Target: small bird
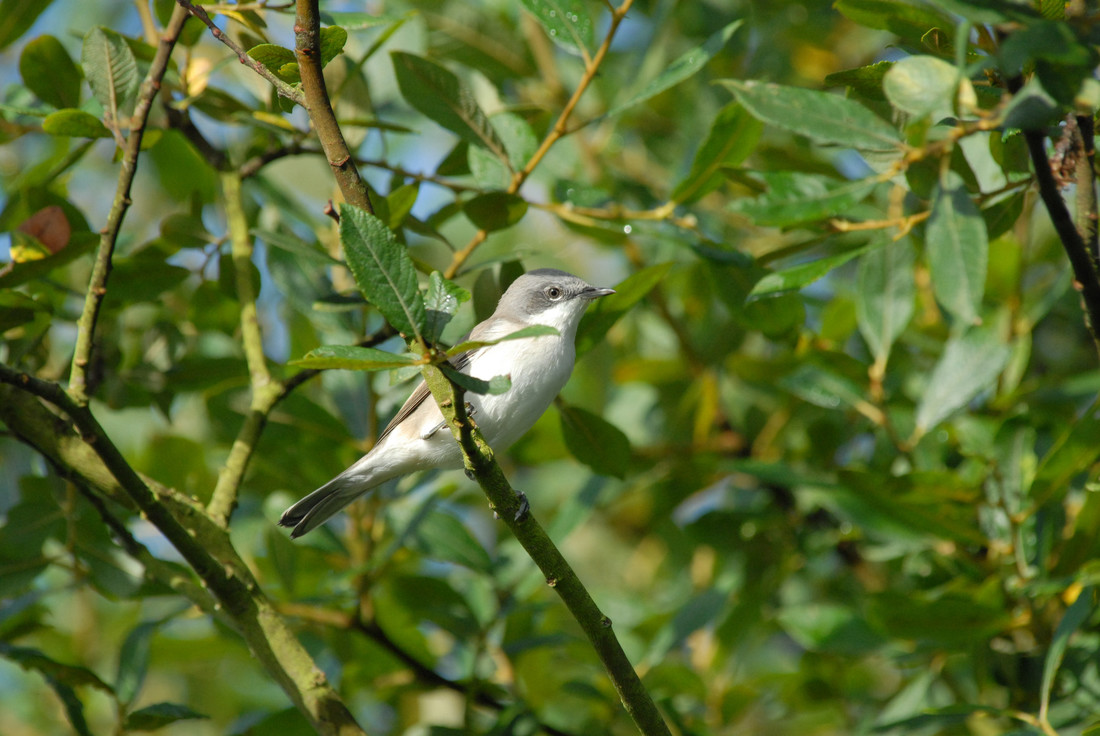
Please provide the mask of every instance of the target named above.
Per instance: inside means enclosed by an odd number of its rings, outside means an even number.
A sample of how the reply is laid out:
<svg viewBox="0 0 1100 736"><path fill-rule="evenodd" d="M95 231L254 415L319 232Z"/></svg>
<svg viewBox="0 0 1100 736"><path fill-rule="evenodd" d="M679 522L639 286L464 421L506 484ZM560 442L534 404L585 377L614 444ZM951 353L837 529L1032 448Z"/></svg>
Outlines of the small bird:
<svg viewBox="0 0 1100 736"><path fill-rule="evenodd" d="M614 289L594 287L570 273L553 269L536 269L517 278L503 294L493 315L473 328L465 340L485 341L500 338L534 324L555 327L559 334L509 340L456 355L449 361L457 370L484 381L503 374L511 378L511 387L499 395L466 393L466 403L488 444L499 452L508 448L531 428L564 386L574 368L576 329L590 301L614 293ZM373 448L345 471L285 510L278 524L293 528L290 537L297 538L317 527L361 495L391 479L422 470L462 468L462 454L426 384L422 381L379 437Z"/></svg>

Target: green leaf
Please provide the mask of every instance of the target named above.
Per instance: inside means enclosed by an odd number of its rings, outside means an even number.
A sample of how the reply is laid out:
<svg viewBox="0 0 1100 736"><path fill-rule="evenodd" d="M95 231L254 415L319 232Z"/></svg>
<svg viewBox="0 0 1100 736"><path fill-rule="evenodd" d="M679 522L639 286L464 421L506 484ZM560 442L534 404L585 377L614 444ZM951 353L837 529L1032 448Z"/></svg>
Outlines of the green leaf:
<svg viewBox="0 0 1100 736"><path fill-rule="evenodd" d="M841 14L861 25L871 28L889 31L910 42L920 44L930 29L937 28L949 33L955 29L955 22L951 17L926 4L919 4L902 0L837 0L834 6Z"/></svg>
<svg viewBox="0 0 1100 736"><path fill-rule="evenodd" d="M675 186L670 197L671 202L690 204L718 187L724 180L721 171L723 166L735 166L741 163L757 145L763 126L738 103L729 103L719 111L706 139L696 152L689 174Z"/></svg>
<svg viewBox="0 0 1100 736"><path fill-rule="evenodd" d="M1040 693L1040 713L1047 713L1050 702L1050 698L1057 672L1061 665L1071 636L1081 627L1094 611L1096 606L1095 586L1090 585L1081 589L1075 601L1066 611L1058 625L1048 649L1045 660Z"/></svg>
<svg viewBox="0 0 1100 736"><path fill-rule="evenodd" d="M935 115L941 117L952 114L960 77L958 69L950 63L932 56L919 55L904 58L893 65L885 74L883 80L883 90L887 98L894 107L915 116Z"/></svg>
<svg viewBox="0 0 1100 736"><path fill-rule="evenodd" d="M885 99L882 89L883 79L887 71L892 67L895 62L889 61L881 61L872 64L829 74L825 78L824 87L842 86L847 87L866 99L880 101Z"/></svg>
<svg viewBox="0 0 1100 736"><path fill-rule="evenodd" d="M560 335L557 329L546 325L531 325L499 338L488 340L468 340L454 346L447 351L447 356L452 357L461 353L493 345L510 340L532 338L536 337Z"/></svg>
<svg viewBox="0 0 1100 736"><path fill-rule="evenodd" d="M125 38L113 30L97 26L88 31L83 40L82 59L83 71L110 124L128 115L136 98L140 81L135 57Z"/></svg>
<svg viewBox="0 0 1100 736"><path fill-rule="evenodd" d="M566 50L577 53L591 50L593 35L593 22L582 0L522 0L522 4L539 22L545 29L551 40Z"/></svg>
<svg viewBox="0 0 1100 736"><path fill-rule="evenodd" d="M405 52L391 52L400 91L405 100L415 109L443 127L453 132L465 141L486 148L504 162L509 161L504 145L486 116L477 103L471 91L451 72L433 61Z"/></svg>
<svg viewBox="0 0 1100 736"><path fill-rule="evenodd" d="M876 360L886 362L893 344L907 326L914 312L915 283L914 277L915 251L907 238L896 242L890 242L865 254L859 263L856 308L859 330Z"/></svg>
<svg viewBox="0 0 1100 736"><path fill-rule="evenodd" d="M54 660L38 649L13 645L5 642L0 642L0 655L16 663L25 670L39 672L50 680L71 687L89 686L113 695L113 689L93 672L82 666L65 664Z"/></svg>
<svg viewBox="0 0 1100 736"><path fill-rule="evenodd" d="M754 198L742 198L732 201L728 206L729 211L749 217L756 225L767 226L788 227L811 221L834 217L844 213L860 202L878 183L872 179L845 181L820 175L797 172L780 171L776 172L754 172L753 177L763 180L765 192Z"/></svg>
<svg viewBox="0 0 1100 736"><path fill-rule="evenodd" d="M340 26L350 31L365 30L380 26L406 22L409 16L380 15L362 12L322 11L319 16L324 24L332 26Z"/></svg>
<svg viewBox="0 0 1100 736"><path fill-rule="evenodd" d="M449 364L445 363L440 365L442 372L453 382L467 391L479 394L500 395L511 388L511 378L506 375L498 375L486 380L471 376L456 370Z"/></svg>
<svg viewBox="0 0 1100 736"><path fill-rule="evenodd" d="M953 171L948 171L934 189L931 213L926 230L925 245L933 292L940 303L956 318L967 323L976 323L985 287L988 255L987 231L981 215L970 196L961 177Z"/></svg>
<svg viewBox="0 0 1100 736"><path fill-rule="evenodd" d="M922 434L933 428L993 384L1010 357L1011 350L994 328L972 328L966 334L951 338L928 379L928 384L917 407L916 419L917 431Z"/></svg>
<svg viewBox="0 0 1100 736"><path fill-rule="evenodd" d="M385 198L388 215L388 225L390 229L395 231L404 223L417 199L419 191L419 182L415 182L395 188Z"/></svg>
<svg viewBox="0 0 1100 736"><path fill-rule="evenodd" d="M25 85L42 101L56 108L77 108L80 103L80 90L82 74L59 40L50 35L43 35L30 42L24 47L19 60L19 69Z"/></svg>
<svg viewBox="0 0 1100 736"><path fill-rule="evenodd" d="M247 50L248 55L282 80L290 84L295 84L301 81L295 54L292 50L273 44L259 44Z"/></svg>
<svg viewBox="0 0 1100 736"><path fill-rule="evenodd" d="M126 637L119 652L118 670L114 687L121 703L131 703L140 691L147 673L151 641L159 626L159 622L151 621L142 623L133 628Z"/></svg>
<svg viewBox="0 0 1100 736"><path fill-rule="evenodd" d="M69 108L55 111L46 116L42 123L43 131L51 135L61 137L75 137L98 138L111 137L111 133L97 117L82 110Z"/></svg>
<svg viewBox="0 0 1100 736"><path fill-rule="evenodd" d="M724 48L732 35L742 24L742 19L729 24L709 37L702 45L690 50L671 63L662 73L652 80L640 91L607 112L605 117L612 117L659 94L695 74L701 69L718 53Z"/></svg>
<svg viewBox="0 0 1100 736"><path fill-rule="evenodd" d="M761 122L804 136L819 144L844 146L863 151L891 151L900 149L901 140L894 127L857 102L840 96L817 91L752 81L723 80L722 84L729 88L743 105Z"/></svg>
<svg viewBox="0 0 1100 736"><path fill-rule="evenodd" d="M0 334L14 327L30 322L35 319L37 315L44 312L48 314L51 310L48 305L20 292L11 290L1 290L0 295Z"/></svg>
<svg viewBox="0 0 1100 736"><path fill-rule="evenodd" d="M559 404L559 411L561 418L563 435L566 446L574 457L598 473L619 478L624 477L629 466L631 453L630 443L625 434L616 427L599 416L580 408Z"/></svg>
<svg viewBox="0 0 1100 736"><path fill-rule="evenodd" d="M882 246L882 242L869 244L837 254L767 274L755 284L748 297L749 301L754 301L762 297L798 290L823 277L829 272L856 257Z"/></svg>
<svg viewBox="0 0 1100 736"><path fill-rule="evenodd" d="M576 347L577 355L583 354L604 338L609 329L639 301L664 279L673 265L672 261L647 267L637 272L615 286L615 293L599 299L587 312L579 325L576 338Z"/></svg>
<svg viewBox="0 0 1100 736"><path fill-rule="evenodd" d="M50 6L53 0L1 0L0 5L0 51L18 39L33 25L38 16Z"/></svg>
<svg viewBox="0 0 1100 736"><path fill-rule="evenodd" d="M844 405L850 407L866 402L865 391L855 382L836 372L813 364L806 363L799 366L791 373L779 379L777 383L782 388L810 403L828 409L836 409Z"/></svg>
<svg viewBox="0 0 1100 736"><path fill-rule="evenodd" d="M319 44L322 68L328 64L341 53L348 39L348 33L343 27L333 25L321 28Z"/></svg>
<svg viewBox="0 0 1100 736"><path fill-rule="evenodd" d="M353 205L343 204L341 208L340 233L349 266L362 293L369 302L375 305L391 325L400 333L421 340L426 319L423 299L419 289L415 270L407 249L397 241L393 232L378 218Z"/></svg>
<svg viewBox="0 0 1100 736"><path fill-rule="evenodd" d="M122 727L128 731L153 731L181 720L196 719L207 719L209 716L196 712L186 705L164 702L147 706L127 714Z"/></svg>
<svg viewBox="0 0 1100 736"><path fill-rule="evenodd" d="M459 564L480 572L488 572L492 569L493 563L488 553L458 518L446 512L437 510L427 515L414 531L418 545L428 556L441 560Z"/></svg>
<svg viewBox="0 0 1100 736"><path fill-rule="evenodd" d="M99 242L100 238L97 234L85 231L74 233L72 239L68 245L59 252L41 259L17 264L7 273L0 275L0 289L9 289L42 278L54 270L62 267L93 250Z"/></svg>
<svg viewBox="0 0 1100 736"><path fill-rule="evenodd" d="M522 170L538 148L539 141L529 123L523 118L511 112L498 112L489 117L489 121L503 143L508 155L507 163L481 146L469 146L467 152L468 166L479 186L484 189L506 189L511 183L514 171Z"/></svg>
<svg viewBox="0 0 1100 736"><path fill-rule="evenodd" d="M420 363L420 357L410 353L392 353L368 347L350 346L322 346L311 351L301 359L289 361L290 365L306 368L319 369L337 369L373 371L404 367Z"/></svg>
<svg viewBox="0 0 1100 736"><path fill-rule="evenodd" d="M868 617L893 638L922 640L953 646L972 644L992 636L1009 624L1007 613L999 606L984 602L960 593L947 593L936 598L929 595L889 591L870 597Z"/></svg>
<svg viewBox="0 0 1100 736"><path fill-rule="evenodd" d="M1092 466L1100 455L1100 444L1095 439L1100 436L1100 403L1094 403L1059 437L1040 462L1028 493L1036 507L1047 504L1053 499L1061 499L1069 492L1071 480Z"/></svg>
<svg viewBox="0 0 1100 736"><path fill-rule="evenodd" d="M457 310L459 305L469 300L471 296L470 292L444 277L438 271L434 271L430 274L428 291L425 300L427 316L426 336L429 342L433 343L437 341L445 326L450 322Z"/></svg>
<svg viewBox="0 0 1100 736"><path fill-rule="evenodd" d="M472 223L480 229L490 232L505 229L517 223L526 214L528 207L527 201L517 195L499 191L494 191L476 196L464 203L463 210Z"/></svg>

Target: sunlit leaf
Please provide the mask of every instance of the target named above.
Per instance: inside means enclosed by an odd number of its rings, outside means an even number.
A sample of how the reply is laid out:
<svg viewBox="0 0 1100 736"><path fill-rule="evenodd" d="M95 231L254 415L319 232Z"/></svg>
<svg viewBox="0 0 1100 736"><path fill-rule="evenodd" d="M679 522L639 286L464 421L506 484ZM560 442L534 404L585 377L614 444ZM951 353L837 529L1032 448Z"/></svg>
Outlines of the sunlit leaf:
<svg viewBox="0 0 1100 736"><path fill-rule="evenodd" d="M301 359L290 361L290 364L304 368L319 369L338 369L372 371L403 367L418 364L420 357L410 353L391 353L373 348L353 346L322 346L311 351Z"/></svg>
<svg viewBox="0 0 1100 736"><path fill-rule="evenodd" d="M856 293L856 309L859 329L876 360L886 361L892 346L908 324L914 312L915 284L914 277L915 251L907 238L896 242L890 242L865 254L860 261L858 273L858 289Z"/></svg>
<svg viewBox="0 0 1100 736"><path fill-rule="evenodd" d="M928 222L925 239L932 288L937 298L950 313L963 322L971 323L976 322L985 287L988 255L988 242L985 225L961 178L952 171L948 171L934 190L931 215Z"/></svg>
<svg viewBox="0 0 1100 736"><path fill-rule="evenodd" d="M984 390L989 389L1009 359L1012 350L994 328L972 328L964 334L949 340L942 355L928 378L928 385L921 397L917 409L916 422L919 432L927 432L973 399Z"/></svg>
<svg viewBox="0 0 1100 736"><path fill-rule="evenodd" d="M584 3L579 0L522 0L523 5L539 22L553 41L567 50L575 52L592 50L593 23Z"/></svg>
<svg viewBox="0 0 1100 736"><path fill-rule="evenodd" d="M871 250L882 246L881 242L867 245L767 274L755 284L749 296L750 300L800 289L823 277L831 271L858 256L864 255Z"/></svg>
<svg viewBox="0 0 1100 736"><path fill-rule="evenodd" d="M63 137L75 137L98 138L110 137L111 133L96 116L79 109L62 109L51 113L44 119L42 125L43 131L51 135Z"/></svg>
<svg viewBox="0 0 1100 736"><path fill-rule="evenodd" d="M498 338L486 340L468 340L455 345L447 351L447 355L452 357L461 353L497 344L510 340L532 338L546 336L555 336L560 334L557 329L544 325L532 325L521 329Z"/></svg>
<svg viewBox="0 0 1100 736"><path fill-rule="evenodd" d="M443 330L453 317L461 303L468 301L471 297L470 292L444 277L436 270L430 274L428 290L425 297L425 306L427 315L426 336L429 341L433 343L437 341Z"/></svg>
<svg viewBox="0 0 1100 736"><path fill-rule="evenodd" d="M140 81L135 57L124 37L112 30L97 26L88 31L84 37L82 57L83 72L100 104L111 121L119 121L119 118L129 114L137 94Z"/></svg>
<svg viewBox="0 0 1100 736"><path fill-rule="evenodd" d="M721 173L722 166L735 166L741 163L755 147L762 131L762 125L737 103L729 103L718 113L706 139L696 152L691 169L687 176L675 186L670 197L670 201L687 204L697 200L719 186L724 179Z"/></svg>
<svg viewBox="0 0 1100 736"><path fill-rule="evenodd" d="M632 275L615 286L615 293L601 298L586 313L578 328L576 340L577 355L581 355L589 350L602 339L614 324L653 289L668 273L673 265L672 261L647 267Z"/></svg>

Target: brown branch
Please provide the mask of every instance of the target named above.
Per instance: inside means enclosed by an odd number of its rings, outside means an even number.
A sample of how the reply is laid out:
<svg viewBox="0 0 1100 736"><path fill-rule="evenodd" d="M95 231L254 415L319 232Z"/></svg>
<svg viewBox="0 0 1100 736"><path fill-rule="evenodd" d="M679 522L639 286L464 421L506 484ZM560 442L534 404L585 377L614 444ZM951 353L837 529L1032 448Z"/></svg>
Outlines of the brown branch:
<svg viewBox="0 0 1100 736"><path fill-rule="evenodd" d="M556 142L570 131L568 127L569 120L581 98L595 77L606 56L619 27L633 3L633 0L623 0L622 4L612 11L609 28L602 43L590 63L586 64L585 71L572 95L566 103L555 123L522 170L515 173L506 191L511 194L516 193ZM444 273L445 278L454 278L462 266L478 246L487 239L488 232L480 229L463 248L456 252Z"/></svg>
<svg viewBox="0 0 1100 736"><path fill-rule="evenodd" d="M331 106L323 74L320 51L320 25L318 0L296 0L295 52L299 67L305 99L304 103L338 185L346 201L373 214L367 186L361 177L350 152Z"/></svg>
<svg viewBox="0 0 1100 736"><path fill-rule="evenodd" d="M81 315L77 324L78 329L70 373L69 394L78 405L87 405L89 391L87 374L97 322L112 266L113 252L127 211L131 203L130 192L135 175L143 137L153 101L160 89L171 55L187 17L187 13L178 8L173 13L162 35L148 72L140 87L132 119L132 128L127 138L114 199L107 223L102 231Z"/></svg>
<svg viewBox="0 0 1100 736"><path fill-rule="evenodd" d="M274 86L280 95L300 105L305 105L305 97L301 91L283 81L261 64L248 55L246 51L215 24L205 9L192 3L188 0L176 0L179 6L184 8L207 26L215 38L225 45L237 55L241 63L250 68Z"/></svg>
<svg viewBox="0 0 1100 736"><path fill-rule="evenodd" d="M1075 166L1076 204L1075 210L1078 230L1095 262L1100 256L1098 245L1097 213L1097 197L1095 177L1095 137L1094 122L1091 115L1077 115L1075 141L1079 147Z"/></svg>
<svg viewBox="0 0 1100 736"><path fill-rule="evenodd" d="M1096 347L1100 350L1100 282L1093 256L1079 233L1052 173L1045 148L1045 133L1037 130L1029 130L1024 133L1034 168L1040 194L1072 267L1077 285L1082 297L1086 314L1086 322Z"/></svg>
<svg viewBox="0 0 1100 736"><path fill-rule="evenodd" d="M611 620L601 612L574 571L526 506L525 499L513 490L477 427L467 416L461 387L454 385L435 364L423 367L424 378L462 451L466 469L477 481L488 499L491 508L510 530L545 576L548 585L554 589L581 627L605 668L622 703L640 731L647 736L671 736L668 727L614 634Z"/></svg>

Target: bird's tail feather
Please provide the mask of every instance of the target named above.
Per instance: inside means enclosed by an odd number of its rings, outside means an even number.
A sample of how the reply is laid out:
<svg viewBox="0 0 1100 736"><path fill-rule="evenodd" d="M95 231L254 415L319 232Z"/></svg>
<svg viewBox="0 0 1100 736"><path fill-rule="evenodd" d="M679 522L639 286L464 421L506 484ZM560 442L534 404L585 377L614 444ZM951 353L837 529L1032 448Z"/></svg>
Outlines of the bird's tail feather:
<svg viewBox="0 0 1100 736"><path fill-rule="evenodd" d="M300 500L285 511L278 523L285 527L293 527L290 538L298 538L325 522L357 498L378 484L366 479L362 476L345 473L338 476Z"/></svg>

